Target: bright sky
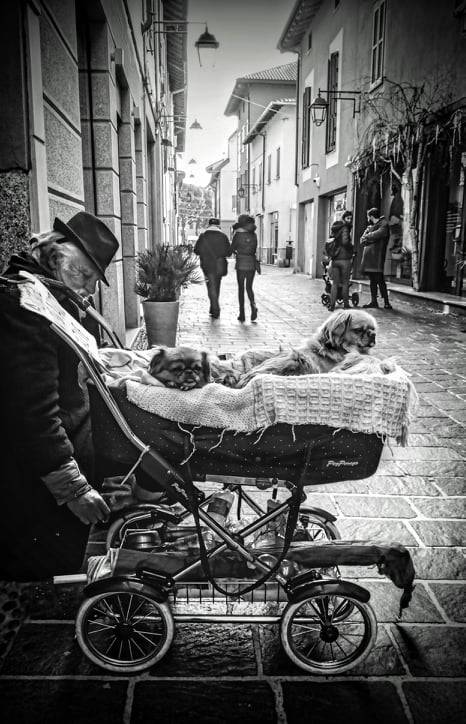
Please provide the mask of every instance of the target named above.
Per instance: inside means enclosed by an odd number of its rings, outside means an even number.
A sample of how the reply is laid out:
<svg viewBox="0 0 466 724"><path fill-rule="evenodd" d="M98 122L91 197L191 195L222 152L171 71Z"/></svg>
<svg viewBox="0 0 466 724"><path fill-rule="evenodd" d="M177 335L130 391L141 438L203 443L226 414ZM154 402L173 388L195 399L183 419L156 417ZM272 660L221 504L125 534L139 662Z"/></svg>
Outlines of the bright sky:
<svg viewBox="0 0 466 724"><path fill-rule="evenodd" d="M195 42L204 30L203 25L188 25L188 115L185 152L178 162L178 168L186 172L186 182L204 186L211 180L204 167L227 156L227 139L237 125L237 117L225 117L224 112L237 77L297 60L294 53L281 53L276 46L296 0L189 0L188 11L188 21L207 21L209 32L214 35L220 45L215 54L215 67L211 69L200 67ZM204 130L189 130L189 126L196 117ZM188 164L192 158L196 160L196 164Z"/></svg>

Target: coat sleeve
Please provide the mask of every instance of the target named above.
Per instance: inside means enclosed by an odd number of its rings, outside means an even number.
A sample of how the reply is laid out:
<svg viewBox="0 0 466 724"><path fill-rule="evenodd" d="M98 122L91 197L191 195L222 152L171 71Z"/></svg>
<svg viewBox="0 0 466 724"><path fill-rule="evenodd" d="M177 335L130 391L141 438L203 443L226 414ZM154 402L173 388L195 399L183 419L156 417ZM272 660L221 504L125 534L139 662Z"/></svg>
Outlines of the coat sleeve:
<svg viewBox="0 0 466 724"><path fill-rule="evenodd" d="M231 246L226 236L224 236L223 243L222 257L223 256L231 256L232 250L231 251Z"/></svg>
<svg viewBox="0 0 466 724"><path fill-rule="evenodd" d="M230 247L230 252L231 254L236 253L237 249L237 238L235 233Z"/></svg>
<svg viewBox="0 0 466 724"><path fill-rule="evenodd" d="M201 251L203 236L203 234L200 234L200 235L198 238L194 247L194 253L198 255L200 255Z"/></svg>
<svg viewBox="0 0 466 724"><path fill-rule="evenodd" d="M2 300L0 311L0 326L2 342L0 346L0 387L2 403L2 413L7 425L7 438L18 460L27 462L27 466L33 475L41 476L59 468L73 456L73 447L62 424L60 413L58 347L47 322L37 315L20 308L14 299Z"/></svg>

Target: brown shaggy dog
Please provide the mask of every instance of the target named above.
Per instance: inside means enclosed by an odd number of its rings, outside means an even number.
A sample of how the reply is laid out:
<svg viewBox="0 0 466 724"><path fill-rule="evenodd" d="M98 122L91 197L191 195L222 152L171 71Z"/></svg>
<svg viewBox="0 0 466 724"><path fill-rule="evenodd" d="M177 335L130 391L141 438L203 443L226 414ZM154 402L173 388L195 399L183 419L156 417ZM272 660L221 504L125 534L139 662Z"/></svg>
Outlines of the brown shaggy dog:
<svg viewBox="0 0 466 724"><path fill-rule="evenodd" d="M296 375L326 373L343 361L346 355L351 352L350 365L354 364L375 345L377 326L376 319L366 312L352 309L340 311L332 314L322 325L313 336L305 340L302 345L288 352L278 352L254 367L249 371L241 376L236 386L243 387L254 377L259 374Z"/></svg>

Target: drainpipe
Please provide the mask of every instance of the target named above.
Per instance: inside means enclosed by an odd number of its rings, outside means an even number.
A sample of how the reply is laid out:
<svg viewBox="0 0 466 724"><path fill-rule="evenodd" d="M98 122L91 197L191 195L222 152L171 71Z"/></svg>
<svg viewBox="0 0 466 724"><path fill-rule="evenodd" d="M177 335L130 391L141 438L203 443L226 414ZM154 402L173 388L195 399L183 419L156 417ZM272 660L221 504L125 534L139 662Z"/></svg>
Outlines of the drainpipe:
<svg viewBox="0 0 466 724"><path fill-rule="evenodd" d="M250 212L250 151L249 144L247 144L247 191L247 200L248 206L247 211ZM247 97L248 105L248 126L247 130L249 135L250 125L250 113L251 105L249 101L250 99L250 93L248 87L248 99Z"/></svg>
<svg viewBox="0 0 466 724"><path fill-rule="evenodd" d="M265 163L266 141L266 133L258 132L258 133L262 138L262 194L261 203L263 213L265 210Z"/></svg>
<svg viewBox="0 0 466 724"><path fill-rule="evenodd" d="M297 69L296 92L296 115L295 138L295 186L298 187L298 143L299 129L300 107L300 83L301 61L301 56L299 51L296 52L298 56L297 61Z"/></svg>

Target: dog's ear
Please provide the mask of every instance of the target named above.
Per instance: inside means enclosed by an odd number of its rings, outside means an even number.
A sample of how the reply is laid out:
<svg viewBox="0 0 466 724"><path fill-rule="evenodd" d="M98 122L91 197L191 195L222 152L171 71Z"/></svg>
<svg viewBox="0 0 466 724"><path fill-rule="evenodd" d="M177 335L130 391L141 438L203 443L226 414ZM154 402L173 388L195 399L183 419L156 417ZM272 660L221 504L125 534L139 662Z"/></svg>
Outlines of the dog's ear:
<svg viewBox="0 0 466 724"><path fill-rule="evenodd" d="M203 376L206 382L210 382L211 380L211 367L209 357L207 353L202 351L201 355L202 359L202 370Z"/></svg>
<svg viewBox="0 0 466 724"><path fill-rule="evenodd" d="M159 347L155 352L151 360L149 367L149 373L153 374L158 372L164 367L166 358L166 351L164 347Z"/></svg>
<svg viewBox="0 0 466 724"><path fill-rule="evenodd" d="M350 312L340 311L331 316L323 326L327 326L328 344L327 346L334 348L341 348L345 340L346 333L351 324L352 317Z"/></svg>

